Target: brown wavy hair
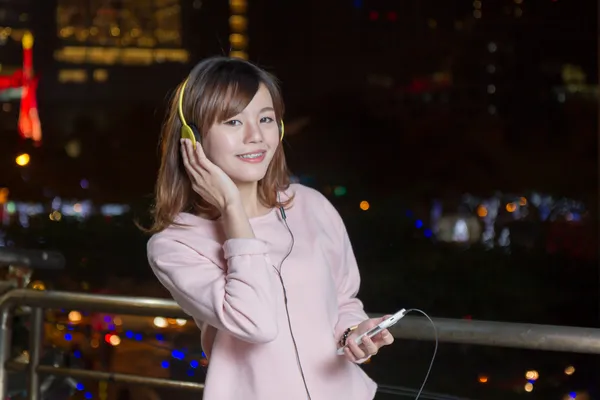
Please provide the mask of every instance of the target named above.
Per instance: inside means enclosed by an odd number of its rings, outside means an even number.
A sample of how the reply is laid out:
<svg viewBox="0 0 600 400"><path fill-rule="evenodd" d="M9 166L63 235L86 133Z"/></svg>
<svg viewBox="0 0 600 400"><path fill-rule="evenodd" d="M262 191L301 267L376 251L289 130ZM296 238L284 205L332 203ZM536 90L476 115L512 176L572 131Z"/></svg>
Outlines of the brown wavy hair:
<svg viewBox="0 0 600 400"><path fill-rule="evenodd" d="M195 125L203 139L214 123L225 121L243 111L251 101L262 84L268 89L272 98L277 123L283 119L284 105L279 85L275 77L252 63L243 60L224 57L213 57L201 61L190 73L185 89L182 107L186 123ZM161 160L155 190L155 202L151 210L153 222L149 229L143 229L148 233L158 233L173 224L178 213L185 212L215 218L219 217L219 211L193 191L191 182L185 170L180 149L180 136L182 124L178 114L178 105L179 93L183 85L183 80L171 97L160 140L160 152ZM262 205L271 208L283 206L287 208L293 199L287 199L280 204L277 193L287 189L290 183L284 152L281 145L279 145L263 179L258 182L258 198Z"/></svg>

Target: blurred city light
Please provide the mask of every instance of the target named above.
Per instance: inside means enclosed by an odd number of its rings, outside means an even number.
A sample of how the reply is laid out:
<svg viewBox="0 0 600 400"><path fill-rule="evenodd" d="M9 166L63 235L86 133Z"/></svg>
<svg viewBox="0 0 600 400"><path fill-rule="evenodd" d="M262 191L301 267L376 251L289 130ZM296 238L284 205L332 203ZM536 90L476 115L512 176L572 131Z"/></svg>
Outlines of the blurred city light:
<svg viewBox="0 0 600 400"><path fill-rule="evenodd" d="M78 323L82 320L82 316L80 312L76 311L71 311L68 316L69 321L72 323Z"/></svg>
<svg viewBox="0 0 600 400"><path fill-rule="evenodd" d="M533 381L537 380L539 378L539 374L537 371L533 370L528 370L525 375L526 379Z"/></svg>
<svg viewBox="0 0 600 400"><path fill-rule="evenodd" d="M16 157L15 161L17 165L21 166L25 166L29 164L30 160L30 158L29 154L25 153L22 154Z"/></svg>
<svg viewBox="0 0 600 400"><path fill-rule="evenodd" d="M334 195L337 197L345 195L347 193L347 189L343 186L338 186L334 188Z"/></svg>
<svg viewBox="0 0 600 400"><path fill-rule="evenodd" d="M573 366L569 366L565 368L564 372L565 374L570 376L571 374L572 376L575 371L575 368Z"/></svg>
<svg viewBox="0 0 600 400"><path fill-rule="evenodd" d="M2 187L4 188L0 188L0 204L3 204L7 202L8 200L8 196L10 192L8 188Z"/></svg>
<svg viewBox="0 0 600 400"><path fill-rule="evenodd" d="M167 320L163 317L155 317L153 322L155 326L160 328L164 328L168 326L168 324Z"/></svg>

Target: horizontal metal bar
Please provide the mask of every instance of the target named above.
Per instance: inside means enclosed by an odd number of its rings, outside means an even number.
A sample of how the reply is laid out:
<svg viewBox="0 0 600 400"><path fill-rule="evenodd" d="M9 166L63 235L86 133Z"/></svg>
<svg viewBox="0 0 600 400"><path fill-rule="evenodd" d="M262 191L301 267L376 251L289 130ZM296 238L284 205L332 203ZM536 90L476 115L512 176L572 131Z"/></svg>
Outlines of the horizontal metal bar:
<svg viewBox="0 0 600 400"><path fill-rule="evenodd" d="M153 298L101 295L58 291L41 291L25 289L17 289L7 293L0 298L0 306L27 305L33 307L42 307L48 309L72 309L134 315L149 316L159 316L181 318L190 318L173 300Z"/></svg>
<svg viewBox="0 0 600 400"><path fill-rule="evenodd" d="M600 329L564 326L529 324L488 321L464 320L435 318L434 321L440 342L527 349L581 353L600 354ZM435 340L433 328L427 318L417 317L405 317L393 327L389 329L395 338L422 340Z"/></svg>
<svg viewBox="0 0 600 400"><path fill-rule="evenodd" d="M139 376L135 375L65 368L61 368L45 365L41 365L37 367L37 372L42 375L66 376L81 380L88 379L98 381L106 381L118 383L123 383L135 385L146 385L158 388L181 390L200 392L204 390L205 385L197 383ZM415 389L399 386L387 385L380 385L378 392L402 396L414 397L418 391ZM420 394L423 399L438 400L469 400L443 394L424 391ZM10 361L6 363L7 370L18 372L27 370L28 363Z"/></svg>
<svg viewBox="0 0 600 400"><path fill-rule="evenodd" d="M0 295L1 295L9 291L14 289L16 286L16 284L12 282L4 281L0 281Z"/></svg>
<svg viewBox="0 0 600 400"><path fill-rule="evenodd" d="M441 342L554 351L600 354L600 329L562 326L528 324L488 321L463 320L435 318L434 322ZM0 297L0 308L15 305L27 305L32 307L76 309L135 315L190 318L174 301L154 298L147 298L101 295L54 291L37 291L25 289L16 289ZM390 330L396 338L423 340L434 340L434 332L429 320L419 317L405 317Z"/></svg>
<svg viewBox="0 0 600 400"><path fill-rule="evenodd" d="M105 381L128 384L149 386L168 389L184 390L197 392L204 390L204 384L190 382L171 380L119 373L86 370L66 368L60 368L47 365L41 365L37 367L38 374L46 374L56 376L67 376L78 380L89 379L99 381ZM14 371L23 371L27 369L27 364L9 361L6 364L7 369Z"/></svg>
<svg viewBox="0 0 600 400"><path fill-rule="evenodd" d="M400 386L380 384L377 390L380 393L388 394L410 398L411 400L415 398L419 392L417 389ZM423 390L420 394L419 398L426 400L470 400L465 398L448 395L447 394L424 391Z"/></svg>

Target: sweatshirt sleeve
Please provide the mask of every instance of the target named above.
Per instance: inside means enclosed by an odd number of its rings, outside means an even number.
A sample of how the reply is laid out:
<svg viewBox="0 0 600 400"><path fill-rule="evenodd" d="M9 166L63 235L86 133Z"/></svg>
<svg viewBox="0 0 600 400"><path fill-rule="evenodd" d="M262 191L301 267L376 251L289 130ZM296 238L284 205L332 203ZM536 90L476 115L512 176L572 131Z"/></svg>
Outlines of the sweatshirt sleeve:
<svg viewBox="0 0 600 400"><path fill-rule="evenodd" d="M205 322L219 330L226 331L243 341L254 343L266 343L275 339L278 334L276 314L276 283L274 271L267 261L267 244L257 239L230 239L224 243L223 250L227 265L226 271L190 247L172 238L152 237L148 244L148 257L150 265L157 277L184 311L197 320Z"/></svg>
<svg viewBox="0 0 600 400"><path fill-rule="evenodd" d="M339 250L337 258L337 264L334 270L334 277L337 291L338 311L338 320L334 330L335 339L339 340L342 335L347 328L357 325L370 317L365 312L362 302L356 297L360 287L360 274L347 231L341 217L335 208L326 199L328 207L326 207L332 215L332 219L337 230L336 235Z"/></svg>

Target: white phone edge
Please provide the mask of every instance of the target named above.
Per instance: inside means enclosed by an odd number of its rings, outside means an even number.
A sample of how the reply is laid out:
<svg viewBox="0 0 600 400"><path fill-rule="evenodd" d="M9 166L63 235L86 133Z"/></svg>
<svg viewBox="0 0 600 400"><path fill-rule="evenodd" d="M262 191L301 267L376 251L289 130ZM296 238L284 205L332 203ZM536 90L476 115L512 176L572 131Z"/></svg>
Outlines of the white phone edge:
<svg viewBox="0 0 600 400"><path fill-rule="evenodd" d="M371 331L377 327L382 328L368 336L373 337L382 330L386 329L394 325L404 317L407 313L406 309L402 309L387 319L383 321L375 327L370 330ZM355 339L355 341L358 345L362 345L362 338L369 333L369 331L364 333ZM337 350L337 355L343 355L345 346Z"/></svg>

